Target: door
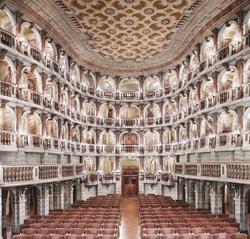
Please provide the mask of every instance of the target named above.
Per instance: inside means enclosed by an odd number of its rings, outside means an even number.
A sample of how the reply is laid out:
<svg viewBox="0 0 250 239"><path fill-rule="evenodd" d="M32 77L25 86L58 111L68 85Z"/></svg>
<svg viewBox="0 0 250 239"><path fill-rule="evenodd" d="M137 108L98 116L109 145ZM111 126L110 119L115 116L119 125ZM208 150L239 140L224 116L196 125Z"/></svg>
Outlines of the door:
<svg viewBox="0 0 250 239"><path fill-rule="evenodd" d="M122 195L126 197L133 196L137 196L138 194L138 169L129 169L131 170L125 169L127 170L123 170L122 179Z"/></svg>

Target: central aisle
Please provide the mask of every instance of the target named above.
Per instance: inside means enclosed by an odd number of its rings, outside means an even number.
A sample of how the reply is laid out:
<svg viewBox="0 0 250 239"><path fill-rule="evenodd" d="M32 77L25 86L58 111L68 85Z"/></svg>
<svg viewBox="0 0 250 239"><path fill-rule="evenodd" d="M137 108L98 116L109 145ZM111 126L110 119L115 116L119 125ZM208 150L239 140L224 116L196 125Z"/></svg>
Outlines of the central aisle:
<svg viewBox="0 0 250 239"><path fill-rule="evenodd" d="M120 232L120 239L139 239L139 224L138 205L138 198L136 197L124 197L122 200L122 216Z"/></svg>

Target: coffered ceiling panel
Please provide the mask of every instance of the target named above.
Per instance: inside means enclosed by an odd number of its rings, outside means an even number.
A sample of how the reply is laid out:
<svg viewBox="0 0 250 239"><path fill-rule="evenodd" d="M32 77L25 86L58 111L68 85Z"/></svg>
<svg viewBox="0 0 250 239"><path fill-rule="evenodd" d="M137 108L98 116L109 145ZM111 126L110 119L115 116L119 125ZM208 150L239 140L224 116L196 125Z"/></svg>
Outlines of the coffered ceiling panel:
<svg viewBox="0 0 250 239"><path fill-rule="evenodd" d="M158 54L164 49L168 49L168 43L176 25L180 20L185 12L192 4L193 0L62 0L61 2L69 9L74 12L76 18L89 36L88 44L94 51L102 56L115 61L122 61L127 60L140 61L148 59Z"/></svg>

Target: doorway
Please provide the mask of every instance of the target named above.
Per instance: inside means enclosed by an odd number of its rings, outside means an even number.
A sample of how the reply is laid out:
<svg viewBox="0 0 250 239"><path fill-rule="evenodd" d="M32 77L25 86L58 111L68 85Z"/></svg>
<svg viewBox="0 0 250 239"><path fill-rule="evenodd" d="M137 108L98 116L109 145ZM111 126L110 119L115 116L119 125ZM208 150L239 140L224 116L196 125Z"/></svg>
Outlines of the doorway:
<svg viewBox="0 0 250 239"><path fill-rule="evenodd" d="M133 197L138 195L138 181L139 169L137 168L123 168L122 171L122 196L127 197Z"/></svg>

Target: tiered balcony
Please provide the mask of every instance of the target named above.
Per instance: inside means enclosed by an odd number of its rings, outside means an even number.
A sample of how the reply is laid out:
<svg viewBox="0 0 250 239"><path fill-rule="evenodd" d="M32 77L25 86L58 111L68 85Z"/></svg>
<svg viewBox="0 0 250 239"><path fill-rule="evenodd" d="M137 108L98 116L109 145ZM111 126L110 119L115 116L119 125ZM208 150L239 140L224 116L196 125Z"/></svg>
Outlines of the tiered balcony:
<svg viewBox="0 0 250 239"><path fill-rule="evenodd" d="M148 118L144 119L144 125L147 126L161 125L162 123L162 118L160 117L156 118Z"/></svg>
<svg viewBox="0 0 250 239"><path fill-rule="evenodd" d="M218 135L216 139L216 147L228 147L235 146L233 147L241 146L241 143L242 139L240 133L233 133L229 132L231 133L226 133Z"/></svg>
<svg viewBox="0 0 250 239"><path fill-rule="evenodd" d="M42 150L43 148L43 141L41 136L33 135L26 135L22 134L21 136L20 134L20 138L22 147L27 149L34 150Z"/></svg>
<svg viewBox="0 0 250 239"><path fill-rule="evenodd" d="M146 91L144 94L144 99L147 99L158 98L162 96L162 90L160 89L158 90L150 91Z"/></svg>
<svg viewBox="0 0 250 239"><path fill-rule="evenodd" d="M140 93L138 92L120 92L119 97L120 100L140 100Z"/></svg>
<svg viewBox="0 0 250 239"><path fill-rule="evenodd" d="M162 149L161 145L145 145L144 148L144 153L149 154L157 154L161 153Z"/></svg>
<svg viewBox="0 0 250 239"><path fill-rule="evenodd" d="M250 181L250 164L244 163L238 163L224 162L220 163L214 162L209 162L205 163L191 163L181 164L179 163L175 165L175 173L177 177L184 177L198 179L202 178L204 180L210 180L212 181L216 179L220 179L224 181L235 183L239 182L239 180L244 180L248 182Z"/></svg>
<svg viewBox="0 0 250 239"><path fill-rule="evenodd" d="M65 180L65 178L74 178L83 176L83 165L81 164L73 165L75 164L69 164L65 165L49 165L27 166L0 166L1 175L0 180L1 184L6 185L20 185L20 183L38 182L49 181L56 181Z"/></svg>
<svg viewBox="0 0 250 239"><path fill-rule="evenodd" d="M31 46L30 49L30 54L33 58L35 60L39 62L42 60L42 55L41 50L33 46Z"/></svg>
<svg viewBox="0 0 250 239"><path fill-rule="evenodd" d="M242 95L241 88L239 87L235 88L232 88L218 93L217 96L217 104L221 104L237 100L238 99L242 98Z"/></svg>
<svg viewBox="0 0 250 239"><path fill-rule="evenodd" d="M23 88L19 88L17 92L17 98L24 101L34 103L34 104L42 106L43 104L43 96L37 92L29 90L30 89Z"/></svg>
<svg viewBox="0 0 250 239"><path fill-rule="evenodd" d="M11 48L15 48L15 42L16 36L13 34L1 28L0 29L0 39L1 43Z"/></svg>
<svg viewBox="0 0 250 239"><path fill-rule="evenodd" d="M116 146L114 145L98 145L99 151L101 153L109 153L113 154L116 153Z"/></svg>
<svg viewBox="0 0 250 239"><path fill-rule="evenodd" d="M136 127L140 126L140 119L120 119L119 122L119 126L122 127Z"/></svg>
<svg viewBox="0 0 250 239"><path fill-rule="evenodd" d="M16 146L16 134L14 132L6 131L0 131L0 149L3 150L6 148L10 148L11 149L16 148L17 144Z"/></svg>
<svg viewBox="0 0 250 239"><path fill-rule="evenodd" d="M116 124L116 120L112 118L97 118L97 124L101 126L115 126Z"/></svg>
<svg viewBox="0 0 250 239"><path fill-rule="evenodd" d="M56 150L61 150L60 145L60 140L56 138L50 137L45 137L44 140L44 147L46 150L50 150L54 151L54 150L58 151Z"/></svg>
<svg viewBox="0 0 250 239"><path fill-rule="evenodd" d="M9 97L14 97L15 99L16 93L16 86L13 84L2 81L0 81L0 95L6 96Z"/></svg>
<svg viewBox="0 0 250 239"><path fill-rule="evenodd" d="M119 150L121 154L122 153L140 153L140 146L138 145L121 145Z"/></svg>

